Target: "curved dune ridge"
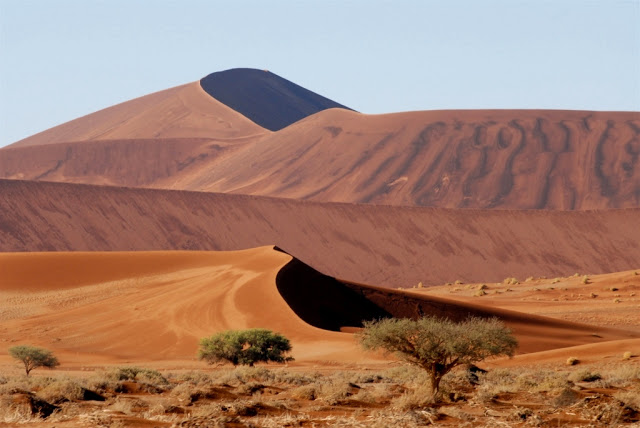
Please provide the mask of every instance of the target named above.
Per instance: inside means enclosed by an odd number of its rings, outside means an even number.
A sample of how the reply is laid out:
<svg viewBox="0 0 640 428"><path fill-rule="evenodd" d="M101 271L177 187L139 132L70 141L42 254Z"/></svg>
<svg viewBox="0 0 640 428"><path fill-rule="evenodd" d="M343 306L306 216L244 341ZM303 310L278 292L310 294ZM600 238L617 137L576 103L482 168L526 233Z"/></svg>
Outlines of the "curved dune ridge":
<svg viewBox="0 0 640 428"><path fill-rule="evenodd" d="M579 210L640 207L640 112L609 112L533 110L424 111L367 116L347 109L267 71L238 69L209 75L202 80L129 101L47 130L0 150L0 178L22 179L249 194L319 201L455 208ZM281 121L280 125L263 125L279 131L273 133L253 122L262 123L266 121Z"/></svg>
<svg viewBox="0 0 640 428"><path fill-rule="evenodd" d="M351 109L304 88L269 71L246 68L237 68L210 74L200 80L201 86L209 95L265 128L276 132L306 117L330 108Z"/></svg>
<svg viewBox="0 0 640 428"><path fill-rule="evenodd" d="M198 138L234 138L268 132L245 117L209 96L200 86L197 81L151 94L107 108L60 125L14 143L3 150L21 147L85 141L108 140Z"/></svg>
<svg viewBox="0 0 640 428"><path fill-rule="evenodd" d="M496 282L508 277L568 276L577 272L594 274L637 269L640 258L640 209L592 211L534 211L458 210L323 203L238 195L143 189L132 189L74 184L0 180L0 251L123 251L146 250L233 250L275 244L322 272L346 280L391 287L410 287L419 284L431 285L460 280L467 282Z"/></svg>
<svg viewBox="0 0 640 428"><path fill-rule="evenodd" d="M357 327L362 320L377 317L379 310L397 316L414 316L431 313L458 319L472 315L501 317L513 329L520 342L520 352L535 352L565 347L617 340L637 338L638 334L494 309L442 299L360 285L340 283L315 271L289 255L269 247L232 252L40 253L9 253L0 255L2 310L0 314L0 350L5 351L16 339L46 347L58 354L65 363L83 365L140 361L193 361L199 339L221 330L260 327L278 331L292 340L295 357L300 361L334 360L339 361L360 361L376 357L360 352L351 334L314 327L302 319L319 310L315 300L327 283L339 293L351 293L354 297L346 309L342 300L325 298L321 303L319 322L335 322L334 314L359 314L347 323Z"/></svg>

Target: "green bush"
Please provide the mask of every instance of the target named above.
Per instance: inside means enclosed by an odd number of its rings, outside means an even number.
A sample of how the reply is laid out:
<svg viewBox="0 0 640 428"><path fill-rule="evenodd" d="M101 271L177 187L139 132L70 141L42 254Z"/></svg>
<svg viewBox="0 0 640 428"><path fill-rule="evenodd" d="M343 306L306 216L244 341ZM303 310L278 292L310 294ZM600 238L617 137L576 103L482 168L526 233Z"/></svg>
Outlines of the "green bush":
<svg viewBox="0 0 640 428"><path fill-rule="evenodd" d="M221 362L229 362L235 366L240 365L252 366L258 362L274 362L281 363L293 361L293 357L284 355L292 350L289 340L280 334L264 329L249 329L247 330L230 330L221 332L201 340L198 354L199 358L206 361L210 364Z"/></svg>

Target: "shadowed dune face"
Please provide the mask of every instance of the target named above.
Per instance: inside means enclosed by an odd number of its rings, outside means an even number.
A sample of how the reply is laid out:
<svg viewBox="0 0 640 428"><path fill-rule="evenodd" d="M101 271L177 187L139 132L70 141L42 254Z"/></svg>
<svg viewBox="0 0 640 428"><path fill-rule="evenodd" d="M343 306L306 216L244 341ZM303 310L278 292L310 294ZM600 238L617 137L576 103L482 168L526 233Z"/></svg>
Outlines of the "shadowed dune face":
<svg viewBox="0 0 640 428"><path fill-rule="evenodd" d="M130 189L70 184L0 180L0 251L79 251L188 250L233 250L275 244L322 272L341 279L378 285L410 287L420 282L427 285L455 282L502 281L505 277L564 276L577 272L600 273L635 269L640 259L640 214L638 209L595 211L534 211L456 210L320 203L237 195L142 189Z"/></svg>
<svg viewBox="0 0 640 428"><path fill-rule="evenodd" d="M195 115L193 104L208 103L199 97L210 97L200 89L187 85L168 91L166 103L173 107L178 93L189 92L188 101L179 104L181 113L167 122L161 107L150 102L156 94L114 107L119 119L103 119L108 109L32 137L0 151L0 177L8 178L163 188L259 195L320 201L456 208L475 208L575 210L640 207L640 113L617 112L540 111L446 111L416 112L371 116L341 109L324 110L275 133L259 128L244 117L215 100ZM59 143L72 134L74 138L125 138L129 140L72 143ZM137 103L145 101L144 110L131 121L125 119L125 113L134 114ZM182 121L196 118L198 125L182 126ZM30 146L44 143L54 145L40 150Z"/></svg>
<svg viewBox="0 0 640 428"><path fill-rule="evenodd" d="M284 128L306 117L330 108L348 108L278 76L268 71L245 68L239 68L213 73L201 79L200 83L202 87L209 95L265 128L274 131Z"/></svg>
<svg viewBox="0 0 640 428"><path fill-rule="evenodd" d="M69 364L121 363L125 361L181 361L193 359L199 339L221 330L263 327L282 333L292 341L297 361L331 360L340 361L361 361L367 356L359 350L353 335L314 327L318 323L348 322L357 327L363 320L390 315L415 317L426 313L460 320L470 315L501 317L513 329L521 344L520 352L535 352L564 347L637 337L637 334L488 308L404 292L384 290L361 285L345 284L319 273L288 255L269 247L233 252L52 253L0 254L2 311L0 315L0 350L5 351L19 330L21 340L51 349ZM318 289L329 289L329 295L317 306ZM347 301L330 297L351 296ZM315 317L311 325L305 320Z"/></svg>

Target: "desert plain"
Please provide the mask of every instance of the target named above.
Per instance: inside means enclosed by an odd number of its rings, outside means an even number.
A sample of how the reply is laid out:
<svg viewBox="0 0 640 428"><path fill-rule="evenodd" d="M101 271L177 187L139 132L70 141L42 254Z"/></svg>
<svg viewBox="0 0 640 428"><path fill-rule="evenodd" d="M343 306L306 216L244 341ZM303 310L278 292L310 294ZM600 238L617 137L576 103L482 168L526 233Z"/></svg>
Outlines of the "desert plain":
<svg viewBox="0 0 640 428"><path fill-rule="evenodd" d="M529 110L426 111L373 115L361 114L264 70L237 69L211 74L201 80L126 102L61 125L0 149L0 425L54 427L107 426L383 426L610 426L640 423L640 112ZM355 338L364 321L388 317L417 318L427 315L462 321L471 316L501 319L520 343L514 358L492 358L477 364L487 372L472 379L463 367L445 377L441 400L430 400L425 374L387 354L363 351ZM226 329L268 328L291 339L293 362L252 367L211 366L196 358L199 339ZM61 362L56 370L36 369L28 378L7 350L22 343L50 349Z"/></svg>

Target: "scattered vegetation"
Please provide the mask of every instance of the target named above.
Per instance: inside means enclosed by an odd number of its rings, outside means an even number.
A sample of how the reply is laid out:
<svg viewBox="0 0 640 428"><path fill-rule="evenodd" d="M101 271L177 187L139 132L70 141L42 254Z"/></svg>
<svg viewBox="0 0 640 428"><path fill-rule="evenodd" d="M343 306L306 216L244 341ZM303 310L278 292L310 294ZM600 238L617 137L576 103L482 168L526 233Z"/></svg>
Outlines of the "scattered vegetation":
<svg viewBox="0 0 640 428"><path fill-rule="evenodd" d="M41 367L52 368L59 366L57 358L53 355L51 351L45 349L27 345L18 345L20 346L15 346L8 349L9 355L23 363L27 377L33 369Z"/></svg>
<svg viewBox="0 0 640 428"><path fill-rule="evenodd" d="M423 369L430 375L431 391L433 398L437 397L442 378L454 368L461 365L470 364L483 360L491 356L507 355L512 356L517 346L517 341L503 323L496 319L471 318L461 323L429 317L425 317L418 320L402 319L388 319L366 322L363 329L358 335L360 342L364 349L373 350L381 349L394 354L403 360Z"/></svg>
<svg viewBox="0 0 640 428"><path fill-rule="evenodd" d="M575 357L569 357L566 362L567 365L571 366L579 364L579 360Z"/></svg>
<svg viewBox="0 0 640 428"><path fill-rule="evenodd" d="M210 337L201 340L198 354L199 358L206 361L210 364L221 362L229 362L235 366L240 365L252 366L258 362L273 362L282 363L293 361L292 357L285 355L292 350L289 340L280 334L264 329L250 329L246 330L231 330L218 333Z"/></svg>
<svg viewBox="0 0 640 428"><path fill-rule="evenodd" d="M135 367L124 367L98 372L88 377L0 376L0 423L10 426L46 420L48 426L165 426L169 427L228 426L280 427L287 426L397 427L448 426L615 426L640 422L640 369L624 361L576 369L568 366L545 369L510 368L494 369L487 372L458 367L443 377L441 384L441 399L434 401L431 394L430 375L425 370L409 364L377 370L366 367L351 370L329 369L325 365L322 373L293 368L237 367L232 369L223 367L194 372L170 373ZM143 387L150 380L156 380L163 388L147 392ZM96 385L106 385L101 394L89 389Z"/></svg>

